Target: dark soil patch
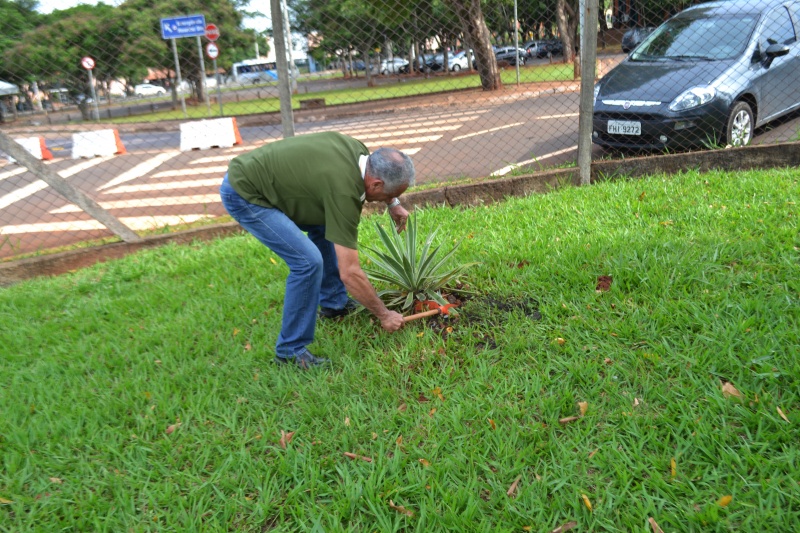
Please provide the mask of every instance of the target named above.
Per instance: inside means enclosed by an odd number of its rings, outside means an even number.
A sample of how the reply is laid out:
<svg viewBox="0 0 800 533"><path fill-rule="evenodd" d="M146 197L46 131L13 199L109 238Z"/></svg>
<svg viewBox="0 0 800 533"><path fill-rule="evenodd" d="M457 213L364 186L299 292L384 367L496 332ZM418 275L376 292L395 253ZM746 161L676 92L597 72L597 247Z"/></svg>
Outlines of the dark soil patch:
<svg viewBox="0 0 800 533"><path fill-rule="evenodd" d="M541 320L542 316L538 308L539 304L537 300L530 298L507 298L503 299L491 296L480 298L466 298L462 296L456 297L450 295L445 298L452 303L457 303L461 306L453 310L449 316L436 315L430 318L425 322L426 326L445 340L452 335L458 338L461 331L467 327L478 331L471 331L471 337L476 341L475 346L481 350L494 349L498 346L495 336L503 331L505 323L509 322L509 314L520 314L531 320L537 321Z"/></svg>

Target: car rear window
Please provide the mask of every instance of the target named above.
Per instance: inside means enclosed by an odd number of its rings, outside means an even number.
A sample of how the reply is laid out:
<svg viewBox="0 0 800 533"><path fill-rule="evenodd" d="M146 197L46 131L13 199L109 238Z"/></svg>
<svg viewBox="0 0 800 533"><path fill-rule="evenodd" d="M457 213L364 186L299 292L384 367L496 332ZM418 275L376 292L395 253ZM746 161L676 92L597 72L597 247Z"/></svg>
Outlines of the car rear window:
<svg viewBox="0 0 800 533"><path fill-rule="evenodd" d="M695 58L713 60L731 59L740 55L744 50L758 20L758 16L748 15L732 15L730 16L702 17L679 17L669 20L651 35L637 50L631 57L631 61L645 61Z"/></svg>

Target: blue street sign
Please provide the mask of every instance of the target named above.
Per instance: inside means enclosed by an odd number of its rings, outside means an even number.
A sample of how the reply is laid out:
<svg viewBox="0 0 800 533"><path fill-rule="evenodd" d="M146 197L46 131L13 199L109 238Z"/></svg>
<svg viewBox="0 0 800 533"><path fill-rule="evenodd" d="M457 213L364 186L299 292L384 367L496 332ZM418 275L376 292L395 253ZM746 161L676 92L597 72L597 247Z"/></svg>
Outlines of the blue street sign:
<svg viewBox="0 0 800 533"><path fill-rule="evenodd" d="M163 39L169 39L199 36L204 36L206 27L204 15L200 14L166 18L161 19L161 31Z"/></svg>

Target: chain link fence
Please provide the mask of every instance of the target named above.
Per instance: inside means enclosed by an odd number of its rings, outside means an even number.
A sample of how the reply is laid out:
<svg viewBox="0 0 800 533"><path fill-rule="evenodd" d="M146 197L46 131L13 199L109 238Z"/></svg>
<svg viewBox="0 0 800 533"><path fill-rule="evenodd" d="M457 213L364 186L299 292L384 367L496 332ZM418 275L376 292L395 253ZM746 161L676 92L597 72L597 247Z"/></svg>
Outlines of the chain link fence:
<svg viewBox="0 0 800 533"><path fill-rule="evenodd" d="M244 6L237 0L168 2L126 0L115 5L81 6L40 15L27 0L0 0L0 116L3 132L44 164L37 174L21 161L0 160L0 258L7 259L122 234L109 229L108 216L140 235L211 221L225 215L216 191L229 161L238 154L289 135L334 130L356 137L372 148L391 145L413 156L420 184L520 173L576 164L581 134L595 159L797 140L800 95L800 1L558 0L277 0ZM597 30L597 52L582 60L595 65L594 95L582 94L594 109L592 125L579 133L581 98L581 48L581 26ZM282 13L278 32L246 29L248 10ZM58 180L90 201L83 205L52 186ZM286 71L281 70L276 48L287 49ZM289 89L282 102L280 84Z"/></svg>

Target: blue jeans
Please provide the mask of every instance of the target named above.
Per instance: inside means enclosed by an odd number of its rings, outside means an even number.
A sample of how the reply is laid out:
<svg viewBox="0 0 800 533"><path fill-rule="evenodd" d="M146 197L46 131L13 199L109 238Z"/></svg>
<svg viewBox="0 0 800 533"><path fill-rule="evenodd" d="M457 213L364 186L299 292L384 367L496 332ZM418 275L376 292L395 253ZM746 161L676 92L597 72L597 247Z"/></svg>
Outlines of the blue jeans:
<svg viewBox="0 0 800 533"><path fill-rule="evenodd" d="M333 243L325 239L325 225L298 225L278 209L259 206L246 201L230 185L226 174L220 189L221 200L228 213L246 230L286 262L290 271L287 278L281 331L276 344L276 356L290 358L304 351L314 339L318 305L335 309L342 309L347 302L347 293L339 275L338 264Z"/></svg>

